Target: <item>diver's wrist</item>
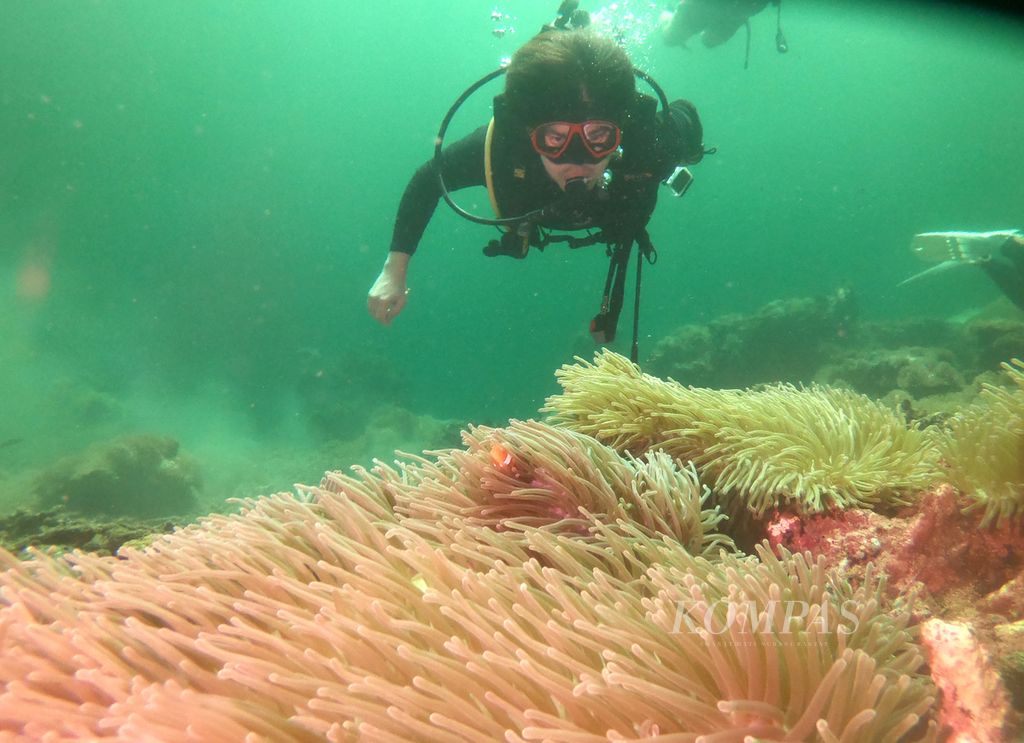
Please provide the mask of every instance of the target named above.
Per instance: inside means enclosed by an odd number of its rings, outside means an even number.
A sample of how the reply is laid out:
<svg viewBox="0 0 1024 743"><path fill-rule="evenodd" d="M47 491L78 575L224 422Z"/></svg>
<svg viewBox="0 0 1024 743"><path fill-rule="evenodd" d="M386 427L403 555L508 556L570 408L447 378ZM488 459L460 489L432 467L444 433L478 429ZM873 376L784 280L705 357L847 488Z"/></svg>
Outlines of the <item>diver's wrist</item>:
<svg viewBox="0 0 1024 743"><path fill-rule="evenodd" d="M402 253L399 251L391 251L384 262L384 269L382 272L391 279L402 282L406 281L406 274L409 270L409 259L413 257L408 253Z"/></svg>
<svg viewBox="0 0 1024 743"><path fill-rule="evenodd" d="M396 274L405 275L411 256L410 254L399 251L390 251L384 265L385 270L390 274Z"/></svg>

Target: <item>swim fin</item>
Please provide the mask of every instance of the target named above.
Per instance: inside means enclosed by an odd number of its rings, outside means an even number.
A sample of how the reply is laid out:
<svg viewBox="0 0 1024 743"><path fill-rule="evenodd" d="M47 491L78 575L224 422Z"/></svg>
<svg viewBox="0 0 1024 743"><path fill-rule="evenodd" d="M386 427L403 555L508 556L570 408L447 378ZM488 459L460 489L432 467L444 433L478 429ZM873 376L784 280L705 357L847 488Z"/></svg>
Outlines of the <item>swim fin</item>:
<svg viewBox="0 0 1024 743"><path fill-rule="evenodd" d="M1009 239L1020 234L1016 229L986 232L965 232L959 231L922 233L915 235L911 242L911 251L921 259L929 262L948 261L957 261L969 263L983 262L991 259L999 248Z"/></svg>
<svg viewBox="0 0 1024 743"><path fill-rule="evenodd" d="M898 283L898 287L927 276L945 272L956 267L988 262L994 257L999 249L1008 239L1021 234L1018 230L1001 230L988 232L968 232L958 231L919 233L912 238L910 249L921 260L938 263Z"/></svg>

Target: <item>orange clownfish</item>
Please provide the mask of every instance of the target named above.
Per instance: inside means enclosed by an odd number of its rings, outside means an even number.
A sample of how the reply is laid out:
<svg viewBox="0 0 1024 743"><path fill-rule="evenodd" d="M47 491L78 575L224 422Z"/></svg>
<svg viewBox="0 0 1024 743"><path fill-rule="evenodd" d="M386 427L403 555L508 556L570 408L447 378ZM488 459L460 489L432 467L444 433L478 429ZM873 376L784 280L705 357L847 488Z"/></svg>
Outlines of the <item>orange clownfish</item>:
<svg viewBox="0 0 1024 743"><path fill-rule="evenodd" d="M491 460L496 469L505 474L514 474L515 470L512 455L503 445L495 443L491 448L490 453Z"/></svg>

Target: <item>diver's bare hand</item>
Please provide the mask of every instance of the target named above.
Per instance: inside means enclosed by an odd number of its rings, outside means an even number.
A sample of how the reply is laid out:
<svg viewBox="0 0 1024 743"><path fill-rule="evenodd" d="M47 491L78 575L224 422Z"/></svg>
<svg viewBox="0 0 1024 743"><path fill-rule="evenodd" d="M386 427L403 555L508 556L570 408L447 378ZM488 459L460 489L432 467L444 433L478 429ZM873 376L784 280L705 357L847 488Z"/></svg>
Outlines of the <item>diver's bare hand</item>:
<svg viewBox="0 0 1024 743"><path fill-rule="evenodd" d="M406 303L409 291L406 285L407 268L410 256L404 253L396 252L390 252L382 270L369 291L367 303L369 312L376 320L385 325L389 325L394 318L401 312Z"/></svg>

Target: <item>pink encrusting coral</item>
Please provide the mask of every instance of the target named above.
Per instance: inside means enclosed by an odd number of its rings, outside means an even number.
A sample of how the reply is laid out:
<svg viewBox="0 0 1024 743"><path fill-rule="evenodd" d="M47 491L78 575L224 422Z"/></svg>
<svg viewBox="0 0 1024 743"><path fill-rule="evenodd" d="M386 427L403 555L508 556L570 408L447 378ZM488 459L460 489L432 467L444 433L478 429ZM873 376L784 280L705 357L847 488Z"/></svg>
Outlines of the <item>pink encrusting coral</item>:
<svg viewBox="0 0 1024 743"><path fill-rule="evenodd" d="M943 697L940 719L949 732L949 743L1001 743L1009 739L1011 710L1006 691L988 653L983 647L969 625L963 622L948 622L938 619L930 619L921 627L922 642L927 650L931 672Z"/></svg>
<svg viewBox="0 0 1024 743"><path fill-rule="evenodd" d="M778 512L765 528L770 544L790 550L805 550L824 559L854 585L870 571L887 575L889 596L914 596L913 613L925 622L921 636L928 650L930 673L941 691L940 718L959 742L1013 740L1013 731L1020 730L1020 716L1009 704L1007 686L990 659L1020 657L1024 649L1024 531L1016 524L982 527L983 514L948 484L923 493L917 506L900 515L887 516L870 511L854 510L809 516Z"/></svg>
<svg viewBox="0 0 1024 743"><path fill-rule="evenodd" d="M921 495L917 505L900 515L889 516L861 509L807 516L778 512L766 526L765 534L771 544L823 556L830 564L842 568L847 576L855 580L869 562L888 576L893 595L913 591L926 603L930 600L942 603L949 594L963 603L979 600L1012 580L1024 570L1024 532L1016 525L982 528L980 512L964 512L970 502L947 484ZM1012 601L1008 595L1004 603Z"/></svg>
<svg viewBox="0 0 1024 743"><path fill-rule="evenodd" d="M467 448L351 476L332 473L302 497L280 495L249 502L238 515L216 516L113 559L80 553L57 557L38 554L24 562L0 555L0 740L244 741L654 741L909 741L935 738L934 690L906 614L884 599L882 583L868 574L857 589L848 587L818 558L766 550L748 558L728 551L694 475L662 456L643 463L621 458L585 437L535 423L516 423L506 429L474 429L466 435ZM736 606L749 610L750 623L736 618Z"/></svg>

